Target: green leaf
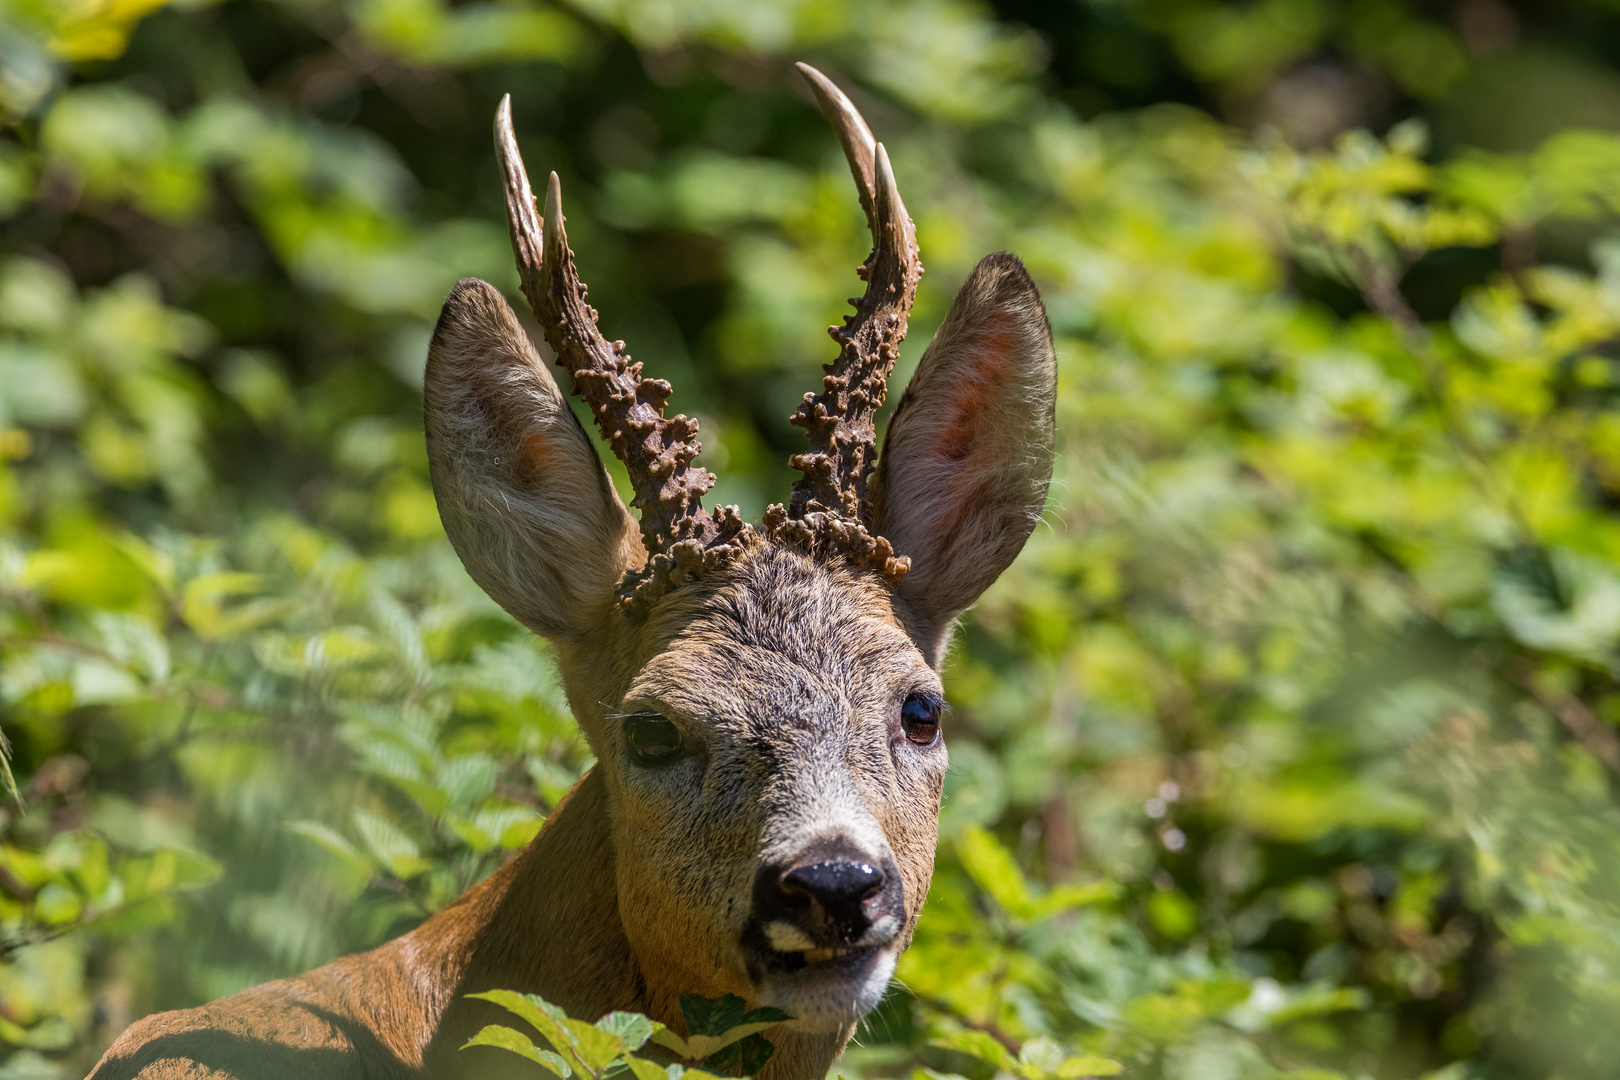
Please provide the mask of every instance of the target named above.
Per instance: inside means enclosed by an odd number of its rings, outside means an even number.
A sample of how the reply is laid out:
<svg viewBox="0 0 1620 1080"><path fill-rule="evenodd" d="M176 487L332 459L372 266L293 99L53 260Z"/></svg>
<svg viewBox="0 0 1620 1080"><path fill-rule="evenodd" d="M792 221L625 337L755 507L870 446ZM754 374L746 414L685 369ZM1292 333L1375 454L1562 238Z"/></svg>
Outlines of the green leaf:
<svg viewBox="0 0 1620 1080"><path fill-rule="evenodd" d="M643 1058L629 1057L624 1060L627 1067L637 1080L669 1080L680 1075L676 1070L681 1069L679 1065L664 1066Z"/></svg>
<svg viewBox="0 0 1620 1080"><path fill-rule="evenodd" d="M471 998L489 1001L506 1009L528 1023L550 1042L555 1050L569 1066L577 1071L593 1071L586 1065L576 1049L574 1033L565 1023L565 1014L560 1018L561 1010L535 995L522 994L512 991L497 990L467 995Z"/></svg>
<svg viewBox="0 0 1620 1080"><path fill-rule="evenodd" d="M690 1035L684 1040L670 1032L659 1032L653 1036L653 1041L672 1050L684 1059L703 1060L722 1049L757 1034L790 1018L784 1011L769 1006L747 1011L747 1002L731 993L714 999L688 994L680 997L679 1001Z"/></svg>
<svg viewBox="0 0 1620 1080"><path fill-rule="evenodd" d="M465 1049L475 1046L490 1046L516 1053L538 1064L551 1065L542 1055L542 1051L533 1044L531 1040L512 1028L496 1025L487 1025L460 1048ZM563 1062L561 1076L565 1079L572 1074L567 1065ZM556 1058L555 1054L548 1057Z"/></svg>
<svg viewBox="0 0 1620 1080"><path fill-rule="evenodd" d="M760 1033L752 1033L712 1052L703 1058L704 1067L734 1076L755 1076L769 1061L775 1053L775 1046Z"/></svg>
<svg viewBox="0 0 1620 1080"><path fill-rule="evenodd" d="M73 890L55 882L49 882L41 889L35 899L33 912L34 918L47 925L59 925L72 922L78 918L83 908L82 898Z"/></svg>
<svg viewBox="0 0 1620 1080"><path fill-rule="evenodd" d="M1058 1067L1063 1061L1063 1050L1055 1041L1045 1036L1037 1036L1026 1041L1019 1051L1018 1062L1021 1075L1034 1075L1047 1072Z"/></svg>
<svg viewBox="0 0 1620 1080"><path fill-rule="evenodd" d="M358 807L353 814L354 824L367 846L392 876L400 880L407 880L430 869L431 862L422 856L419 846L409 835L391 821L377 814Z"/></svg>
<svg viewBox="0 0 1620 1080"><path fill-rule="evenodd" d="M1030 908L1030 919L1037 920L1047 918L1060 913L1082 907L1104 903L1118 899L1122 892L1121 886L1113 882L1093 882L1057 886L1033 902Z"/></svg>
<svg viewBox="0 0 1620 1080"><path fill-rule="evenodd" d="M224 572L199 576L186 583L182 591L180 609L183 618L199 636L208 641L221 640L236 636L258 624L271 614L262 608L243 609L240 613L229 613L224 606L228 598L260 591L263 586L263 578L257 574L237 572Z"/></svg>
<svg viewBox="0 0 1620 1080"><path fill-rule="evenodd" d="M303 820L289 823L286 827L288 831L312 841L328 851L358 867L369 869L370 861L344 837L334 829L320 822Z"/></svg>
<svg viewBox="0 0 1620 1080"><path fill-rule="evenodd" d="M1078 1078L1112 1076L1121 1074L1124 1070L1120 1062L1094 1055L1084 1055L1065 1059L1051 1074L1054 1080L1078 1080Z"/></svg>
<svg viewBox="0 0 1620 1080"><path fill-rule="evenodd" d="M676 1056L683 1059L693 1059L697 1056L686 1040L668 1028L662 1026L650 1036L650 1042L669 1050Z"/></svg>
<svg viewBox="0 0 1620 1080"><path fill-rule="evenodd" d="M988 1033L974 1030L963 1030L929 1040L930 1044L962 1053L994 1066L1001 1071L1017 1074L1019 1065L1017 1061L1005 1046Z"/></svg>
<svg viewBox="0 0 1620 1080"><path fill-rule="evenodd" d="M976 825L968 825L956 836L955 847L964 868L977 885L994 899L1003 910L1017 918L1030 918L1035 910L1033 897L1027 880L1011 853L985 829Z"/></svg>
<svg viewBox="0 0 1620 1080"><path fill-rule="evenodd" d="M568 1018L561 1021L573 1039L573 1053L591 1072L599 1072L626 1051L620 1035L581 1020Z"/></svg>
<svg viewBox="0 0 1620 1080"><path fill-rule="evenodd" d="M655 1029L655 1022L641 1014L623 1011L615 1011L604 1016L596 1022L596 1027L617 1037L626 1051L635 1051L644 1045L652 1035Z"/></svg>
<svg viewBox="0 0 1620 1080"><path fill-rule="evenodd" d="M767 1006L747 1011L745 1000L729 993L718 998L711 999L693 994L682 994L679 999L679 1004L690 1035L721 1035L741 1025L778 1023L792 1018L780 1009Z"/></svg>

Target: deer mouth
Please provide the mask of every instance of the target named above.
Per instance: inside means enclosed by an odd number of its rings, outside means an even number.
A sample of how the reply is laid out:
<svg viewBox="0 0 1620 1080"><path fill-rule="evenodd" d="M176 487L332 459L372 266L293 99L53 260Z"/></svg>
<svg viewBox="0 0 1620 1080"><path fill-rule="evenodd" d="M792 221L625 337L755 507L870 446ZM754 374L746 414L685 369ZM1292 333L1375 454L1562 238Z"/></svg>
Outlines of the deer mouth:
<svg viewBox="0 0 1620 1080"><path fill-rule="evenodd" d="M834 960L845 959L868 954L873 951L873 947L833 947L805 950L802 954L805 964L819 964Z"/></svg>
<svg viewBox="0 0 1620 1080"><path fill-rule="evenodd" d="M818 947L799 950L778 950L767 945L762 949L749 949L763 974L791 974L810 969L825 973L844 971L854 974L880 951L880 946L864 945Z"/></svg>
<svg viewBox="0 0 1620 1080"><path fill-rule="evenodd" d="M880 999L888 985L899 951L893 937L881 943L824 945L819 943L807 948L778 949L770 943L764 923L753 922L744 933L742 945L749 978L761 1003L780 1008L793 1018L786 1026L801 1031L839 1031L859 1021Z"/></svg>
<svg viewBox="0 0 1620 1080"><path fill-rule="evenodd" d="M785 920L754 920L744 932L742 943L746 952L763 961L762 967L785 973L796 972L808 968L830 971L842 968L855 970L894 942L900 923L899 917L890 914L865 927L857 938L852 932L842 941L818 940L797 923Z"/></svg>
<svg viewBox="0 0 1620 1080"><path fill-rule="evenodd" d="M787 1026L802 1031L836 1031L859 1021L878 1001L886 989L898 956L898 942L894 933L869 933L853 942L830 944L808 940L808 935L784 933L780 925L755 920L745 929L741 943L748 974L760 1002L778 1007L794 1018Z"/></svg>

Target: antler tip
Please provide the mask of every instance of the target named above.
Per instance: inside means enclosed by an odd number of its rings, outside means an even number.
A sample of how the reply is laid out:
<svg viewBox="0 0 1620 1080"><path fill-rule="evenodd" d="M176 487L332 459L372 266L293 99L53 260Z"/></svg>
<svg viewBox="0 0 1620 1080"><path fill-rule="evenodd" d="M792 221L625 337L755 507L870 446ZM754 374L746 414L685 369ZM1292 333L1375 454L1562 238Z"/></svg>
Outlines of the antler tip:
<svg viewBox="0 0 1620 1080"><path fill-rule="evenodd" d="M495 140L498 149L504 150L507 142L511 141L515 142L511 112L511 101L510 94L504 94L501 99L496 110L494 125Z"/></svg>
<svg viewBox="0 0 1620 1080"><path fill-rule="evenodd" d="M893 211L898 210L904 212L889 157L883 144L880 142L875 145L875 194L879 209L888 212L879 216L896 217Z"/></svg>
<svg viewBox="0 0 1620 1080"><path fill-rule="evenodd" d="M829 78L818 69L811 65L802 61L797 61L794 65L801 75L812 88L818 90L825 90L830 89L836 93L836 88Z"/></svg>
<svg viewBox="0 0 1620 1080"><path fill-rule="evenodd" d="M798 62L795 66L811 87L824 114L838 133L858 179L868 185L871 177L865 175L870 167L869 159L876 139L861 114L841 89L819 70L806 63Z"/></svg>
<svg viewBox="0 0 1620 1080"><path fill-rule="evenodd" d="M547 183L544 212L544 226L548 236L561 225L562 219L560 185L560 180L556 172L552 171L549 175Z"/></svg>

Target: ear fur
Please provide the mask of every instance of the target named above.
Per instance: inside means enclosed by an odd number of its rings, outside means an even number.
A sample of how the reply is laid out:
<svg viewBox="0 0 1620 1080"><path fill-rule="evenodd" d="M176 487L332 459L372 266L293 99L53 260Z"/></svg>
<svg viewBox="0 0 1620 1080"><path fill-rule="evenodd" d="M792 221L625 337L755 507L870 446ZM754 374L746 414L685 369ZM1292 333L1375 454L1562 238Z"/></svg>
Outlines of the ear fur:
<svg viewBox="0 0 1620 1080"><path fill-rule="evenodd" d="M487 593L519 621L544 636L575 641L612 599L612 590L625 570L645 560L637 528L611 483L592 444L501 293L483 280L465 279L448 296L430 344L424 383L425 428L433 487L443 524L467 571Z"/></svg>
<svg viewBox="0 0 1620 1080"><path fill-rule="evenodd" d="M1020 551L1042 513L1053 463L1056 362L1050 325L1039 294L1021 262L1009 253L996 253L982 260L965 282L900 401L887 432L872 494L873 524L912 565L896 589L922 651L933 666L940 664L953 620L977 599Z"/></svg>

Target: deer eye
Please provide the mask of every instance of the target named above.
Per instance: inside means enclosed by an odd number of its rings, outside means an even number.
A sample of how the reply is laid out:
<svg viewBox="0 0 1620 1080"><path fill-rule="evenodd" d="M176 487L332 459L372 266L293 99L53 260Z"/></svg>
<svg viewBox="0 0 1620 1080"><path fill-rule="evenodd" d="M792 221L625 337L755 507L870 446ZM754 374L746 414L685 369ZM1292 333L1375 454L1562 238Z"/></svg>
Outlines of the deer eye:
<svg viewBox="0 0 1620 1080"><path fill-rule="evenodd" d="M638 765L651 766L666 764L679 757L683 747L680 731L674 723L659 713L649 712L630 715L624 722L625 739L633 759Z"/></svg>
<svg viewBox="0 0 1620 1080"><path fill-rule="evenodd" d="M901 707L901 724L906 737L912 743L925 746L933 743L938 738L941 706L938 699L922 694L912 694L907 697Z"/></svg>

